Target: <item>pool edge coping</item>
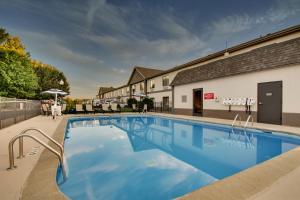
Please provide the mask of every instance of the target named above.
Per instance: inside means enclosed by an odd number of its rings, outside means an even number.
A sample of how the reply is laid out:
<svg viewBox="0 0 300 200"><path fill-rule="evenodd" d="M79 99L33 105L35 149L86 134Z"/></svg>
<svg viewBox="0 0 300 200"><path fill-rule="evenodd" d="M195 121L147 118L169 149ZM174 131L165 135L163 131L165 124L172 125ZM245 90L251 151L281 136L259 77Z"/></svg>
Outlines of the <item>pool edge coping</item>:
<svg viewBox="0 0 300 200"><path fill-rule="evenodd" d="M246 199L261 192L282 177L288 174L298 167L300 167L300 147L299 147L285 153L235 174L198 189L192 192L177 198L180 199L197 199L201 198L210 199ZM44 149L39 159L26 181L23 188L20 199L25 199L23 200L48 199L68 199L60 190L56 181L56 174L58 163L57 159ZM63 143L68 120L71 118L90 117L118 115L121 114L106 114L104 115L72 115L65 116L57 127L53 135L53 136L59 143ZM232 125L228 123L214 122L210 120L203 120L203 118L188 118L184 116L180 116L167 114L151 113L146 114L148 115L166 117L191 121L210 123L215 124ZM253 126L254 129L265 130L277 132L283 132L278 130L268 129L263 129ZM300 136L299 132L285 131L284 133ZM40 180L44 180L41 182L48 187L36 191L39 187L41 189ZM120 115L140 115L137 113L126 113ZM29 193L34 192L34 195ZM241 186L241 182L244 184Z"/></svg>

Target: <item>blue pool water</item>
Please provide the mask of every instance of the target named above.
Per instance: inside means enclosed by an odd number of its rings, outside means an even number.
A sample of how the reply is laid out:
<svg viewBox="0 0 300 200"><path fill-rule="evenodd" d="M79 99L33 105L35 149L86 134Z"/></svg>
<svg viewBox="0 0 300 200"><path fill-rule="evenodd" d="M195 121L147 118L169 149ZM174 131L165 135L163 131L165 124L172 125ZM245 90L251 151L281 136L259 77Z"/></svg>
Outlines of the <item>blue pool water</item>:
<svg viewBox="0 0 300 200"><path fill-rule="evenodd" d="M172 199L178 197L231 175L262 162L296 147L300 144L299 137L276 133L271 134L255 130L244 131L226 126L151 116L117 116L115 117L107 117L72 119L68 123L65 142L65 155L68 166L68 179L64 182L58 177L58 184L62 192L72 199L152 199Z"/></svg>

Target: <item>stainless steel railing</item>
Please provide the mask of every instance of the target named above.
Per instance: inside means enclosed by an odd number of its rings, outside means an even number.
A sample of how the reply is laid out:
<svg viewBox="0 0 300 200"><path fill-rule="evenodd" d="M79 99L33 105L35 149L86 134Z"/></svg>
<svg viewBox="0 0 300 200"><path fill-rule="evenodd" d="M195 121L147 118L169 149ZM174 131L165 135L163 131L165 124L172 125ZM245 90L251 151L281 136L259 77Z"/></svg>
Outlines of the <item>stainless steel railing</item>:
<svg viewBox="0 0 300 200"><path fill-rule="evenodd" d="M254 120L252 116L253 115L249 115L244 125L244 129L246 129L248 125L250 119L252 119L252 126L253 128Z"/></svg>
<svg viewBox="0 0 300 200"><path fill-rule="evenodd" d="M57 142L40 130L39 129L31 128L30 129L26 129L19 134L14 137L10 140L8 148L9 152L9 166L7 170L12 170L16 168L18 168L17 167L14 162L14 144L19 138L19 147L22 149L19 149L19 156L20 158L24 157L23 152L23 138L26 137L30 138L37 142L55 155L58 159L62 168L62 174L64 179L66 179L66 173L64 165L63 150L62 146ZM58 152L50 146L42 141L36 137L26 133L26 132L30 130L35 130L40 133L51 141L55 144L60 148L60 153Z"/></svg>
<svg viewBox="0 0 300 200"><path fill-rule="evenodd" d="M234 127L235 122L236 124L237 119L239 119L239 125L241 125L241 118L238 113L237 115L236 113L236 115L233 121L231 126Z"/></svg>
<svg viewBox="0 0 300 200"><path fill-rule="evenodd" d="M35 131L35 132L40 134L47 138L48 139L53 143L60 149L60 153L62 156L63 158L63 154L64 150L62 145L60 144L55 140L49 136L41 130L36 128L28 128L24 130L18 135L22 135L25 134L29 131ZM21 158L24 157L23 150L23 137L20 137L19 140L19 157L17 158Z"/></svg>

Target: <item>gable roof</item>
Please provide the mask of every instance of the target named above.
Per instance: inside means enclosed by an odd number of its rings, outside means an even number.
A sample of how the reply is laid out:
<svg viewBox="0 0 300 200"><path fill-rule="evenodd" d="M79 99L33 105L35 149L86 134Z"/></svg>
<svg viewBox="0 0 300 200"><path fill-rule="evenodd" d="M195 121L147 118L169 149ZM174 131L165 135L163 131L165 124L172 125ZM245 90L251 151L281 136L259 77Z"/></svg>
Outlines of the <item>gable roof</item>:
<svg viewBox="0 0 300 200"><path fill-rule="evenodd" d="M101 95L99 94L103 94L111 91L115 89L114 87L100 87L99 90L98 94Z"/></svg>
<svg viewBox="0 0 300 200"><path fill-rule="evenodd" d="M219 60L200 66L182 71L178 73L170 85L181 85L196 82L218 78L223 77L264 70L284 67L293 65L300 64L300 37L298 38L279 43L276 43L255 49L245 53Z"/></svg>
<svg viewBox="0 0 300 200"><path fill-rule="evenodd" d="M137 83L147 79L160 73L164 71L162 70L150 68L148 68L137 66L135 66L129 79L128 84L128 85L131 84Z"/></svg>

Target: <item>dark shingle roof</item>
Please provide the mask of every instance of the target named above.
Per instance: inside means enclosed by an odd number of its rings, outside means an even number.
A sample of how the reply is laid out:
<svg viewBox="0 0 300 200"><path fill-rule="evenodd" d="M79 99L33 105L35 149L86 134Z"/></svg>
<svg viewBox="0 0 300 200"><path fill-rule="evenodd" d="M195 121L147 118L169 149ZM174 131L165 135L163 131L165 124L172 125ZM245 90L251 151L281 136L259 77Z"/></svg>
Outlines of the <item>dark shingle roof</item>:
<svg viewBox="0 0 300 200"><path fill-rule="evenodd" d="M225 52L233 53L234 52L259 44L278 38L300 31L300 24L294 26L272 33L266 34L265 36L261 36L252 40L242 43L221 51L213 53L208 55L188 62L174 67L170 69L166 70L151 77L151 78L172 72L189 67L216 58L223 56Z"/></svg>
<svg viewBox="0 0 300 200"><path fill-rule="evenodd" d="M150 77L154 76L159 73L163 72L163 70L160 70L151 68L147 68L143 67L135 66L129 79L128 84L132 84L140 82L149 78Z"/></svg>
<svg viewBox="0 0 300 200"><path fill-rule="evenodd" d="M159 73L163 72L163 70L156 69L150 68L148 68L136 66L135 69L139 71L145 78L148 78L154 76Z"/></svg>
<svg viewBox="0 0 300 200"><path fill-rule="evenodd" d="M291 40L279 43L276 43L255 49L251 51L241 54L216 61L200 66L182 71L178 73L170 85L179 85L202 81L217 78L229 76L258 71L283 67L292 65L296 64L300 64L300 38L296 38Z"/></svg>
<svg viewBox="0 0 300 200"><path fill-rule="evenodd" d="M100 87L99 90L98 94L99 92L99 94L103 94L111 91L115 89L114 87Z"/></svg>

